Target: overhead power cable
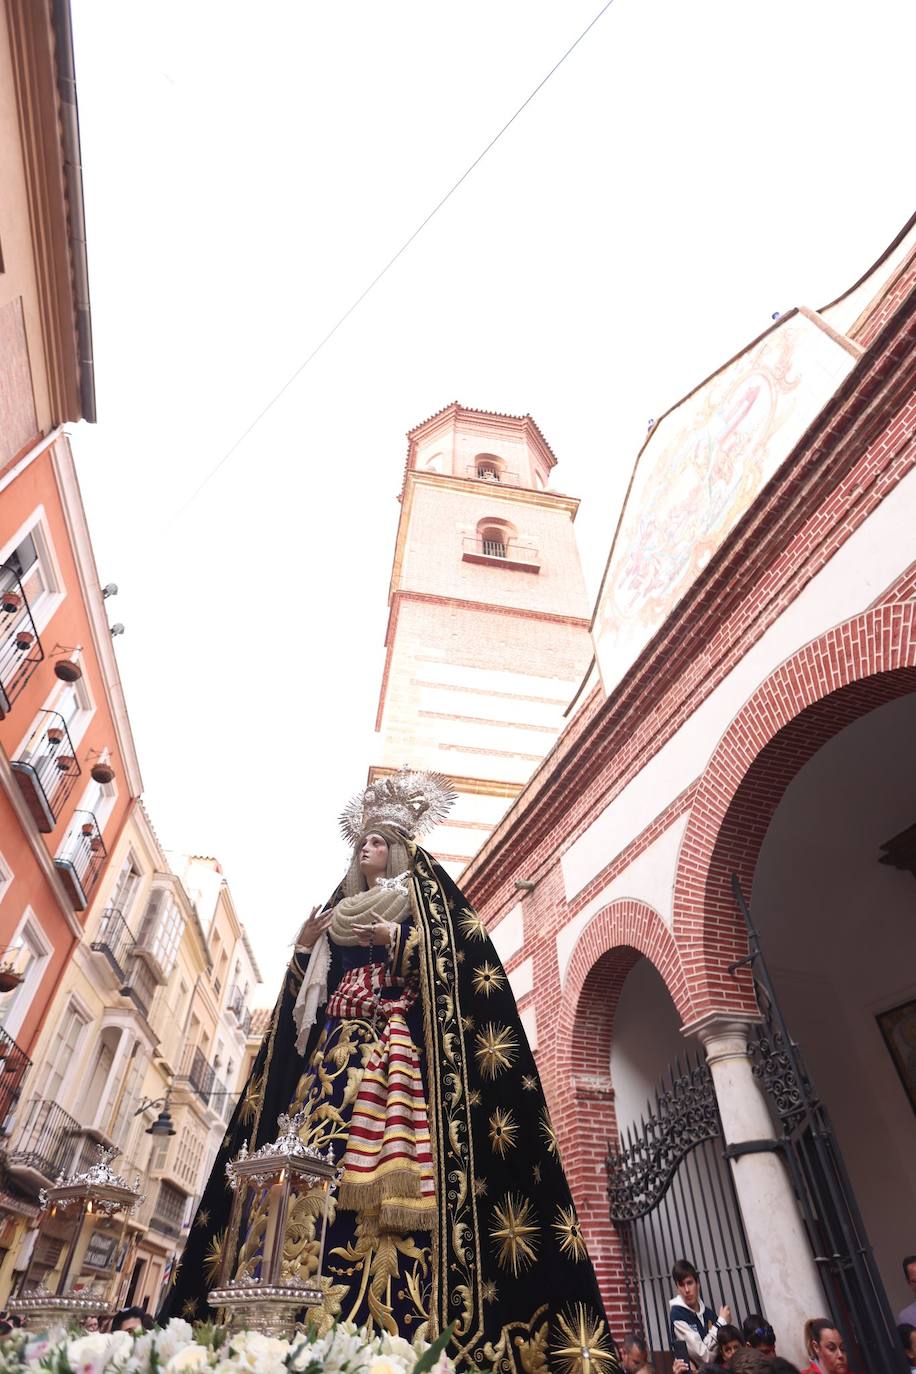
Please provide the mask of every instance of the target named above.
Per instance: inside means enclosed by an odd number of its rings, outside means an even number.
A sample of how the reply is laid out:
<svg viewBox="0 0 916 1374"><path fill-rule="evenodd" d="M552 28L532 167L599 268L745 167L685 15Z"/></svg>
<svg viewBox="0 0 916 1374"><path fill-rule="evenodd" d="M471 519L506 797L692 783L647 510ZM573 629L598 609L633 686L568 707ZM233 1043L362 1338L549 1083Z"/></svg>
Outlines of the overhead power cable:
<svg viewBox="0 0 916 1374"><path fill-rule="evenodd" d="M173 520L177 519L195 500L305 370L329 342L490 152L612 5L613 0L606 0L597 13L521 104L392 256L377 273L235 440L176 511Z"/></svg>

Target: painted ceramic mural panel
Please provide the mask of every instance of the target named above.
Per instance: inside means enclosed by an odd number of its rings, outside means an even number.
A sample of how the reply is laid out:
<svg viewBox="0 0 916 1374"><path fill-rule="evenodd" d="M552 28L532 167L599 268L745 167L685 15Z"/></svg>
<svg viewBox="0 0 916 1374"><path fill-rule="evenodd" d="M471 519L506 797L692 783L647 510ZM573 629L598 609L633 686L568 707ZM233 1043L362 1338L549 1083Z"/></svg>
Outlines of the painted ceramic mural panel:
<svg viewBox="0 0 916 1374"><path fill-rule="evenodd" d="M613 688L659 628L792 449L854 364L854 356L808 316L794 315L715 376L660 421L643 448L610 559L594 622L595 649L605 691Z"/></svg>

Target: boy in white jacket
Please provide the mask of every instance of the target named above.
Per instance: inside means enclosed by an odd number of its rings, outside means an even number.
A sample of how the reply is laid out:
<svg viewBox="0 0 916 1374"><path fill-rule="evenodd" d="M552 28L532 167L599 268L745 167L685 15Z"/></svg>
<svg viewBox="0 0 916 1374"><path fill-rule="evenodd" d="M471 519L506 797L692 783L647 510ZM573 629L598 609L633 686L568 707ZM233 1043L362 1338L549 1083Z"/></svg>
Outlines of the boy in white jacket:
<svg viewBox="0 0 916 1374"><path fill-rule="evenodd" d="M731 1310L726 1304L721 1307L717 1318L709 1307L704 1304L699 1292L699 1275L693 1264L683 1258L676 1261L672 1268L671 1275L677 1289L677 1296L671 1299L669 1305L669 1322L672 1343L676 1341L685 1342L690 1363L699 1368L713 1361L716 1355L718 1326L732 1322Z"/></svg>

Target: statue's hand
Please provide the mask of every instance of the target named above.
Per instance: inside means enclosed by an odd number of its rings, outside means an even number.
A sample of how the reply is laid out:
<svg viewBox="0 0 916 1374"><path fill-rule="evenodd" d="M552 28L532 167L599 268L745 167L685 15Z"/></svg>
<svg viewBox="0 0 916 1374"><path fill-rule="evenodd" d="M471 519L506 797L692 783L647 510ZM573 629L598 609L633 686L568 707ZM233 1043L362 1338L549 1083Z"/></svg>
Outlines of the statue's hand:
<svg viewBox="0 0 916 1374"><path fill-rule="evenodd" d="M309 916L303 924L297 937L296 944L298 948L311 950L320 936L329 928L333 914L332 910L322 911L319 906L315 906Z"/></svg>
<svg viewBox="0 0 916 1374"><path fill-rule="evenodd" d="M391 923L383 921L357 926L359 944L363 946L376 946L387 947L391 942L393 928Z"/></svg>

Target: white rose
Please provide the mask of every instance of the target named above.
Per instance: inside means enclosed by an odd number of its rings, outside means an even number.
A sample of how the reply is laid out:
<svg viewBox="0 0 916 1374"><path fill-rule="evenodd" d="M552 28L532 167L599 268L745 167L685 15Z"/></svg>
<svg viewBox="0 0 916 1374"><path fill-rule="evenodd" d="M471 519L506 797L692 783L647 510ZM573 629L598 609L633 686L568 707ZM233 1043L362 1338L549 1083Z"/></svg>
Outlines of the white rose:
<svg viewBox="0 0 916 1374"><path fill-rule="evenodd" d="M368 1367L368 1374L406 1374L406 1365L392 1355L376 1355L370 1361ZM411 1369L416 1359L413 1352L411 1352Z"/></svg>
<svg viewBox="0 0 916 1374"><path fill-rule="evenodd" d="M109 1334L97 1332L88 1334L67 1343L66 1349L68 1362L73 1370L85 1363L107 1356L111 1338Z"/></svg>
<svg viewBox="0 0 916 1374"><path fill-rule="evenodd" d="M190 1371L204 1370L209 1364L209 1352L207 1348L197 1343L192 1343L177 1351L167 1361L164 1367L167 1374L186 1374Z"/></svg>
<svg viewBox="0 0 916 1374"><path fill-rule="evenodd" d="M418 1358L418 1352L410 1342L400 1335L393 1335L384 1331L381 1340L381 1354L390 1355L406 1366L407 1370L412 1370Z"/></svg>
<svg viewBox="0 0 916 1374"><path fill-rule="evenodd" d="M120 1330L107 1335L109 1344L108 1353L108 1363L112 1364L121 1371L125 1366L133 1353L135 1339L131 1332Z"/></svg>

